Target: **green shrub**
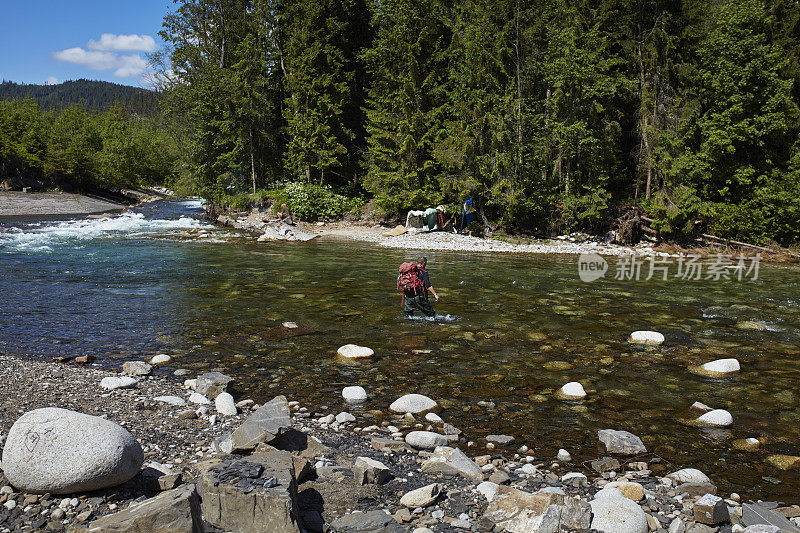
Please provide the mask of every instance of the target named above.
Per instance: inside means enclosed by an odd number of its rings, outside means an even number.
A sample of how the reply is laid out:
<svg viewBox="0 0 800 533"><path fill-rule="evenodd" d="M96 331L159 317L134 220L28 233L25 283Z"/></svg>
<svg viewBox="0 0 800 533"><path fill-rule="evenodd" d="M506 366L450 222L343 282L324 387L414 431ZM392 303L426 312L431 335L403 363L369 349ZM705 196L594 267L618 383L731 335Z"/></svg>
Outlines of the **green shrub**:
<svg viewBox="0 0 800 533"><path fill-rule="evenodd" d="M294 214L301 219L306 220L329 219L339 218L347 212L360 210L365 202L363 198L350 197L334 192L330 187L298 182L290 182L281 188L268 191L260 191L256 194L261 199L270 197L277 206L286 203Z"/></svg>
<svg viewBox="0 0 800 533"><path fill-rule="evenodd" d="M220 204L225 210L234 211L243 211L248 210L251 204L251 198L249 194L245 193L240 193L232 195L222 195L220 199Z"/></svg>
<svg viewBox="0 0 800 533"><path fill-rule="evenodd" d="M685 243L693 239L701 233L702 225L697 223L709 214L709 210L691 187L679 186L673 190L671 194L665 192L655 196L648 206L648 210L653 216L653 222L652 227L660 233L661 237L669 241Z"/></svg>

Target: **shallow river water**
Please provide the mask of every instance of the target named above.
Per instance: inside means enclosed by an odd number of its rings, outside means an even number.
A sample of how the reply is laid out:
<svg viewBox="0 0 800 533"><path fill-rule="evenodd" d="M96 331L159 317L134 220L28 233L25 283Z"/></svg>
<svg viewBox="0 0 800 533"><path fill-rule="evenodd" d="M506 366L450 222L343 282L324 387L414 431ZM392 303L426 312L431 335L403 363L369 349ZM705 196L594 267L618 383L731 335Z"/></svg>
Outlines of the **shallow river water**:
<svg viewBox="0 0 800 533"><path fill-rule="evenodd" d="M598 457L596 431L608 427L628 430L640 436L667 469L685 465L702 469L726 490L764 498L798 499L798 469L783 471L766 462L770 454L800 455L800 270L794 267L762 265L757 280L735 281L639 280L615 281L612 276L589 283L579 280L576 256L506 255L428 251L430 278L442 298L436 305L440 320L403 320L395 287L397 265L416 254L348 240L319 239L306 243L255 243L253 238L202 223L199 202L162 202L115 219L34 222L18 219L0 221L0 352L46 358L58 355L94 354L102 364L118 368L124 360L165 352L175 355L174 365L195 370L219 369L237 378L236 392L261 402L280 392L307 405L343 409L341 387L361 383L371 396L363 411L382 410L397 396L414 391L429 395L444 407L440 414L477 442L488 433L506 433L534 449L539 457L551 457L563 446L579 461ZM732 412L734 425L724 431L695 427L689 406L696 401ZM688 366L726 357L739 358L743 371L734 378L710 379L690 373ZM333 357L337 348L349 342L374 348L375 359L362 365L344 364ZM627 342L628 334L639 329L662 331L667 341L658 348L635 347ZM580 381L589 394L583 402L561 402L552 398L552 391L569 381ZM273 329L286 320L316 329L316 334L281 339ZM751 436L765 441L758 451L739 451L731 442ZM745 331L736 326L745 320L760 323L765 329ZM494 409L477 404L481 400L495 402Z"/></svg>

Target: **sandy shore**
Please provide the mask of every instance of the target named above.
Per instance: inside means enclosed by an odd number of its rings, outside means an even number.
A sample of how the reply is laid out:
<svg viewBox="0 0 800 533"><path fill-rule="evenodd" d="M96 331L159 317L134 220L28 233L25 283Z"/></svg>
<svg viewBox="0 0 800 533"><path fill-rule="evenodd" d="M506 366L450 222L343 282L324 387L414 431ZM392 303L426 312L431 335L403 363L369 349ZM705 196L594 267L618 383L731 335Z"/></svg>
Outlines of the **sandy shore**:
<svg viewBox="0 0 800 533"><path fill-rule="evenodd" d="M65 193L27 193L15 191L2 191L0 195L0 217L23 216L72 215L82 215L118 211L126 207L126 205L94 197Z"/></svg>

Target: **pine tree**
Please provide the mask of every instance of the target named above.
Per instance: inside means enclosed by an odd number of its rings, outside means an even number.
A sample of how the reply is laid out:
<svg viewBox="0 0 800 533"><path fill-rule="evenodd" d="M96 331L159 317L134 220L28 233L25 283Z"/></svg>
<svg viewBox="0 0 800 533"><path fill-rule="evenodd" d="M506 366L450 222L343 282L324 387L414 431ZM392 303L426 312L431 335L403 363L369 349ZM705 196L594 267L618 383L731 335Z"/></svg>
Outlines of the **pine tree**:
<svg viewBox="0 0 800 533"><path fill-rule="evenodd" d="M445 197L438 180L441 168L433 154L436 144L445 133L444 124L446 77L446 52L449 41L444 8L437 1L413 0L390 0L377 2L373 23L376 33L373 46L364 54L372 80L366 109L369 150L367 162L366 184L376 197L380 206L388 212L438 203Z"/></svg>

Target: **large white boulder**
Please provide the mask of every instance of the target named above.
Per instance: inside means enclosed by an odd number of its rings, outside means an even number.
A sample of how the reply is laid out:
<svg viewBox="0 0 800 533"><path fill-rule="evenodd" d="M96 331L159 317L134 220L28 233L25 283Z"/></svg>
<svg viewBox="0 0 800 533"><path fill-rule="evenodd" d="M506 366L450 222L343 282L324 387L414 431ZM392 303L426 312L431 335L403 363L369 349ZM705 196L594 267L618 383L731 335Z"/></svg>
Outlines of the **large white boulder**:
<svg viewBox="0 0 800 533"><path fill-rule="evenodd" d="M622 495L618 489L609 488L598 492L594 500L590 502L593 516L591 523L591 529L603 533L648 533L649 529L646 515L638 504Z"/></svg>
<svg viewBox="0 0 800 533"><path fill-rule="evenodd" d="M337 355L343 358L350 359L360 359L369 358L374 355L374 351L370 348L352 344L348 344L340 347L337 351Z"/></svg>
<svg viewBox="0 0 800 533"><path fill-rule="evenodd" d="M342 391L342 395L345 401L349 403L358 403L363 402L367 400L367 395L366 391L363 387L359 386L347 386Z"/></svg>
<svg viewBox="0 0 800 533"><path fill-rule="evenodd" d="M579 400L585 398L587 395L583 386L578 382L569 382L557 390L554 395L556 399L563 400Z"/></svg>
<svg viewBox="0 0 800 533"><path fill-rule="evenodd" d="M697 418L697 421L706 425L722 427L733 425L733 417L729 411L721 409L715 409L704 414Z"/></svg>
<svg viewBox="0 0 800 533"><path fill-rule="evenodd" d="M628 341L632 343L651 345L659 345L663 343L665 339L664 335L658 332L652 331L635 331L630 334Z"/></svg>
<svg viewBox="0 0 800 533"><path fill-rule="evenodd" d="M112 421L60 408L41 408L26 413L14 423L7 436L2 457L3 471L9 482L21 492L61 494L97 490L122 484L138 473L144 460L140 445L129 431Z"/></svg>
<svg viewBox="0 0 800 533"><path fill-rule="evenodd" d="M437 407L438 404L432 399L426 396L419 394L406 394L393 402L389 407L390 410L399 413L408 413L417 414L432 410Z"/></svg>

